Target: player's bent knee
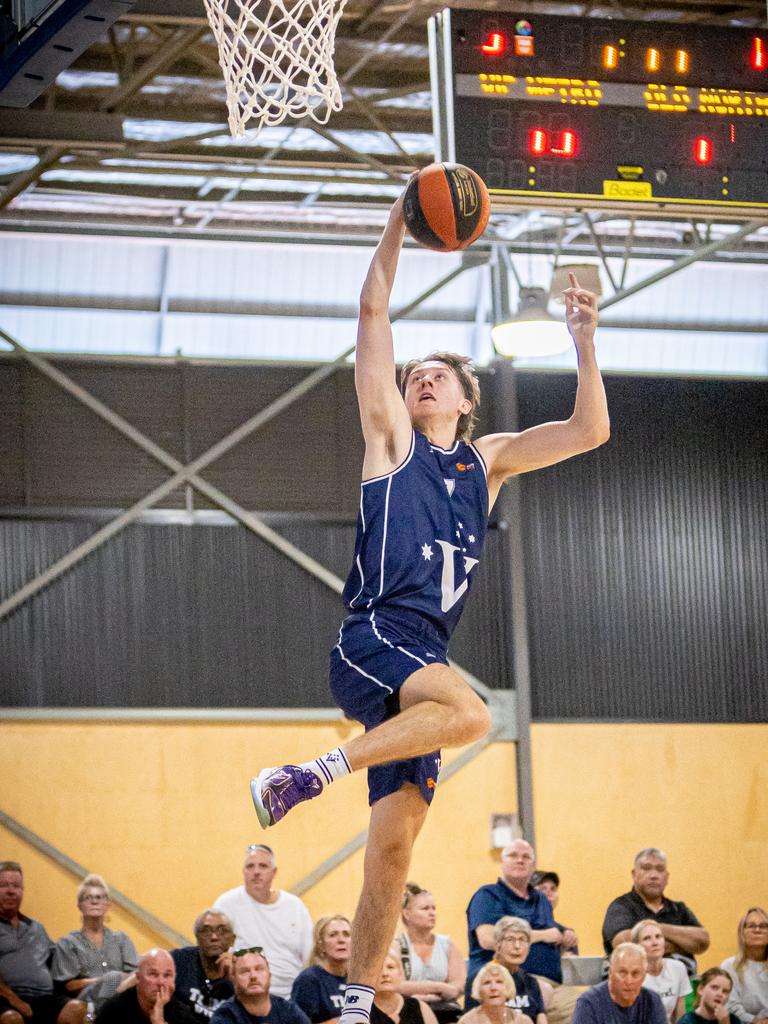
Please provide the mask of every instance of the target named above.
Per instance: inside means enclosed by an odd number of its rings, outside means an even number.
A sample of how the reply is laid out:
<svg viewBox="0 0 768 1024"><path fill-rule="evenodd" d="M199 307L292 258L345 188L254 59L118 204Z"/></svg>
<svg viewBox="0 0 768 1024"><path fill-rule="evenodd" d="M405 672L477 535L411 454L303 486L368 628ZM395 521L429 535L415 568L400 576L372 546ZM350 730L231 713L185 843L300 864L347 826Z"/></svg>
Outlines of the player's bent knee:
<svg viewBox="0 0 768 1024"><path fill-rule="evenodd" d="M480 698L473 694L473 698L462 711L462 722L465 740L470 743L482 739L489 733L492 723L491 715L487 707Z"/></svg>
<svg viewBox="0 0 768 1024"><path fill-rule="evenodd" d="M17 1010L10 1009L0 1013L0 1024L24 1024L24 1018Z"/></svg>

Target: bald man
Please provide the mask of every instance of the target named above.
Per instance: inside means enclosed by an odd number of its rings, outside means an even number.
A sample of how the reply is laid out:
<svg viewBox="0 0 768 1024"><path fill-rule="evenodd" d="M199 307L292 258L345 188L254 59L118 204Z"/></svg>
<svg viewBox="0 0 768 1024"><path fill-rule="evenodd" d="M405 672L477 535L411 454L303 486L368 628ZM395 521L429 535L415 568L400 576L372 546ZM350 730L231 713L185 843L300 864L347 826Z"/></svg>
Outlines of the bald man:
<svg viewBox="0 0 768 1024"><path fill-rule="evenodd" d="M578 998L573 1016L573 1024L666 1024L666 1014L661 1000L657 993L643 987L647 966L646 953L642 946L632 943L621 943L612 951L607 980L584 993Z"/></svg>
<svg viewBox="0 0 768 1024"><path fill-rule="evenodd" d="M563 986L560 960L564 934L555 923L552 908L545 894L530 885L535 866L535 853L530 843L520 837L505 847L501 854L501 875L495 883L483 886L473 895L467 908L468 934L470 955L466 994L470 997L472 981L482 966L493 958L496 945L495 925L503 917L508 916L527 920L531 929L531 944L529 953L522 966L525 971L547 982L555 988L547 1007L548 1024L567 1024L571 1017L576 998L576 990Z"/></svg>
<svg viewBox="0 0 768 1024"><path fill-rule="evenodd" d="M190 1009L174 997L176 974L174 960L166 950L152 949L140 957L136 974L136 985L116 995L106 1002L96 1017L97 1024L173 1024L195 1024L196 1017Z"/></svg>

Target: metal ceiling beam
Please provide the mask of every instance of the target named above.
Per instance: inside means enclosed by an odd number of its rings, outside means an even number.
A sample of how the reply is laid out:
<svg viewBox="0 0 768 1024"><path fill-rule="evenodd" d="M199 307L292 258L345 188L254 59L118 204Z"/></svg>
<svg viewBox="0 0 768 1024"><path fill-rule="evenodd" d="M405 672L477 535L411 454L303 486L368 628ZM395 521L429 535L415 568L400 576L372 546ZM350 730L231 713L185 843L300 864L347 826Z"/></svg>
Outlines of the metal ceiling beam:
<svg viewBox="0 0 768 1024"><path fill-rule="evenodd" d="M682 270L691 265L719 252L723 252L766 224L765 218L748 222L740 227L725 239L720 239L697 249L689 254L678 259L671 265L629 286L619 290L609 297L600 301L598 307L601 311L621 301Z"/></svg>
<svg viewBox="0 0 768 1024"><path fill-rule="evenodd" d="M355 350L354 344L346 349L332 361L321 366L186 466L48 361L25 347L8 333L0 329L0 336L37 370L88 408L129 440L173 473L168 479L98 531L0 603L0 620L79 562L182 484L189 483L236 520L338 594L343 591L343 581L265 524L261 518L244 509L223 492L200 477L201 471L285 410L332 374ZM392 323L407 314L466 270L478 264L475 258L465 255L461 263L391 316Z"/></svg>

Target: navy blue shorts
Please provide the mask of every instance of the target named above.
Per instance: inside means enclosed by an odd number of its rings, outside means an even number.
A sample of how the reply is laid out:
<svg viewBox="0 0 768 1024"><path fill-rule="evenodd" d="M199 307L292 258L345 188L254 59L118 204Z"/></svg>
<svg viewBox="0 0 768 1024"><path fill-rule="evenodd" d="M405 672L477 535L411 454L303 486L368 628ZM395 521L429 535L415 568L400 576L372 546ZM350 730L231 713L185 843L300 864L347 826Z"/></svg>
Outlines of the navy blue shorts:
<svg viewBox="0 0 768 1024"><path fill-rule="evenodd" d="M420 617L393 613L388 609L350 615L342 624L336 646L331 650L329 681L334 700L347 716L362 723L367 731L400 712L399 690L408 677L421 668L434 663L447 664L446 642L433 627ZM416 784L427 804L431 803L440 768L440 751L423 756L373 767L368 770L369 804L399 790L406 783Z"/></svg>

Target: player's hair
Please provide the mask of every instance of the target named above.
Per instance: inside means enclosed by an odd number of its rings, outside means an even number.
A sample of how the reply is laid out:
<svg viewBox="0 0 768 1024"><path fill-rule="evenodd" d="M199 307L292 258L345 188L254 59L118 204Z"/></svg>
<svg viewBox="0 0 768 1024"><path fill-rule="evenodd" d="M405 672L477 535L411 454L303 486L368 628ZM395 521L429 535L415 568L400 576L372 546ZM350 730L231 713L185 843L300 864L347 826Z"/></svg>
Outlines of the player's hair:
<svg viewBox="0 0 768 1024"><path fill-rule="evenodd" d="M641 859L648 857L653 857L662 860L666 863L668 859L666 853L658 848L651 847L640 850L635 857L633 863L635 867Z"/></svg>
<svg viewBox="0 0 768 1024"><path fill-rule="evenodd" d="M23 875L21 866L18 862L10 860L0 861L0 873L5 872L15 872Z"/></svg>
<svg viewBox="0 0 768 1024"><path fill-rule="evenodd" d="M222 918L224 923L234 935L234 930L232 922L228 915L222 911L214 907L209 907L200 913L195 920L193 927L193 934L197 936L203 921L209 915Z"/></svg>
<svg viewBox="0 0 768 1024"><path fill-rule="evenodd" d="M507 915L499 919L494 926L494 937L497 944L507 932L513 932L525 935L529 943L531 939L531 927L529 922L521 918Z"/></svg>
<svg viewBox="0 0 768 1024"><path fill-rule="evenodd" d="M764 922L768 923L768 912L760 906L753 906L748 909L739 922L737 932L738 953L734 960L734 968L739 978L743 978L743 972L747 959L743 935L744 928L746 921L750 914L760 914ZM768 960L768 939L764 948L763 961Z"/></svg>
<svg viewBox="0 0 768 1024"><path fill-rule="evenodd" d="M660 927L657 921L653 919L642 919L633 926L630 937L632 943L640 944L640 938L643 931L647 926L651 925L658 928Z"/></svg>
<svg viewBox="0 0 768 1024"><path fill-rule="evenodd" d="M699 980L693 1005L694 1011L700 1005L702 989L714 979L721 976L727 979L732 990L733 987L733 980L727 971L719 967L714 967L705 971Z"/></svg>
<svg viewBox="0 0 768 1024"><path fill-rule="evenodd" d="M611 966L624 955L631 955L636 956L640 959L647 965L647 954L644 947L634 942L622 942L615 947L610 956L609 962Z"/></svg>
<svg viewBox="0 0 768 1024"><path fill-rule="evenodd" d="M473 430L477 422L477 410L480 404L480 386L471 359L467 356L445 351L432 351L423 358L411 360L402 367L400 378L400 391L404 396L408 379L416 367L428 361L438 361L443 363L454 373L460 384L464 397L473 404L469 412L460 416L457 423L456 436L468 443L471 439Z"/></svg>
<svg viewBox="0 0 768 1024"><path fill-rule="evenodd" d="M109 900L110 894L108 885L102 876L94 873L90 873L83 879L76 892L76 900L79 905L83 898L87 889L101 889Z"/></svg>
<svg viewBox="0 0 768 1024"><path fill-rule="evenodd" d="M416 883L410 882L406 882L403 894L401 909L406 910L414 898L420 895L431 895L430 891L423 888Z"/></svg>
<svg viewBox="0 0 768 1024"><path fill-rule="evenodd" d="M327 928L334 921L343 921L351 927L351 921L344 915L339 913L327 915L320 917L315 924L313 930L313 946L310 958L310 965L320 965L324 957L323 944Z"/></svg>
<svg viewBox="0 0 768 1024"><path fill-rule="evenodd" d="M480 1003L480 985L487 976L497 976L501 978L505 987L505 993L508 999L516 993L516 987L513 979L507 968L500 964L492 961L483 966L475 977L472 984L471 991L471 998Z"/></svg>

